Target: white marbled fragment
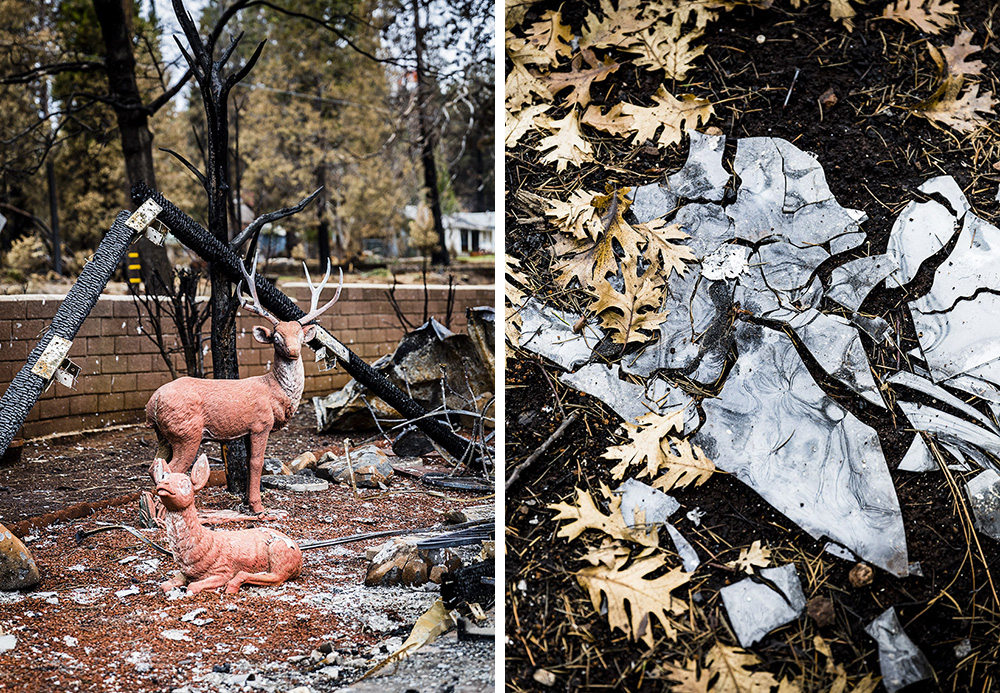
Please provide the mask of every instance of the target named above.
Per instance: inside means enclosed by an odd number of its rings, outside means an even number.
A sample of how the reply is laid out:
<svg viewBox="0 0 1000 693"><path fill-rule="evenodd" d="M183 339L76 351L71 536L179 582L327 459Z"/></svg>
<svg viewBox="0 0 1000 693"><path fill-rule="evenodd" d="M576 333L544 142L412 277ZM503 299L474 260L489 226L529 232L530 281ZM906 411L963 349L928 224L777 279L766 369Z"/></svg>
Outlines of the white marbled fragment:
<svg viewBox="0 0 1000 693"><path fill-rule="evenodd" d="M781 566L761 569L760 577L777 587L780 592L773 589L767 584L748 578L722 588L720 592L730 622L742 647L750 647L772 631L798 618L805 606L806 601L793 563Z"/></svg>
<svg viewBox="0 0 1000 693"><path fill-rule="evenodd" d="M924 472L935 471L939 469L938 465L935 460L922 436L918 433L914 437L908 449L898 467L898 470L910 472Z"/></svg>
<svg viewBox="0 0 1000 693"><path fill-rule="evenodd" d="M682 168L675 173L668 176L667 188L678 197L693 200L701 199L719 202L723 200L726 185L730 179L730 175L721 164L725 146L725 135L713 136L690 130L689 133L690 145L687 158Z"/></svg>
<svg viewBox="0 0 1000 693"><path fill-rule="evenodd" d="M899 267L889 274L898 285L904 285L912 281L923 262L946 245L953 236L957 227L958 220L946 207L935 201L931 200L926 202L910 202L897 217L890 232L886 253Z"/></svg>
<svg viewBox="0 0 1000 693"><path fill-rule="evenodd" d="M882 680L888 693L894 693L914 683L933 677L933 669L925 656L904 631L898 619L894 607L890 607L864 629L877 642Z"/></svg>
<svg viewBox="0 0 1000 693"><path fill-rule="evenodd" d="M572 331L581 316L549 307L534 299L528 299L520 312L522 323L519 344L522 348L545 357L567 370L572 370L590 359L594 348L603 336L595 324L596 320L587 321L579 333Z"/></svg>
<svg viewBox="0 0 1000 693"><path fill-rule="evenodd" d="M980 532L1000 542L1000 475L994 469L986 469L965 483L966 494L973 511L975 528Z"/></svg>
<svg viewBox="0 0 1000 693"><path fill-rule="evenodd" d="M876 255L859 258L839 266L832 271L830 277L830 287L825 294L831 299L853 311L857 311L869 293L898 267L895 261L887 255Z"/></svg>
<svg viewBox="0 0 1000 693"><path fill-rule="evenodd" d="M689 395L658 378L652 378L647 386L635 384L621 379L618 364L610 366L600 363L591 363L572 373L563 374L559 377L560 381L603 402L628 422L636 424L639 418L650 413L663 414L681 409L685 409L685 429L690 430L697 422L698 414Z"/></svg>

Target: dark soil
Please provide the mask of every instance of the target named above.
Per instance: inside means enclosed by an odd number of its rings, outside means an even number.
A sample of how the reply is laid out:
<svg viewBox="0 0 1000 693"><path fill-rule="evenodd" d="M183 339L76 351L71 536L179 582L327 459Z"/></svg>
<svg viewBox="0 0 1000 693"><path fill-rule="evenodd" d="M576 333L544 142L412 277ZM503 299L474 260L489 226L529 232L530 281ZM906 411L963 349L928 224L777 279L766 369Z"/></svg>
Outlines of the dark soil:
<svg viewBox="0 0 1000 693"><path fill-rule="evenodd" d="M717 473L703 486L673 493L682 505L678 527L692 542L707 565L698 570L704 623L693 623L695 634L674 644L660 636L652 651L608 628L574 578L582 548L557 537L548 504L572 499L575 487L596 491L601 482L611 484L610 465L599 457L610 444L619 444L619 418L596 400L564 387L553 376L559 370L531 354L513 349L507 359L507 469L528 457L573 410L581 415L550 454L535 464L507 494L507 687L511 690L543 690L532 676L538 668L556 673L558 689L604 688L639 690L651 684L647 673L663 660L680 661L714 639L735 646L716 589L740 578L720 566L756 539L776 549L776 562L795 561L808 598L825 595L835 603L836 623L822 629L805 617L769 635L752 649L771 673L798 676L803 690L829 690L834 678L813 648L813 636L822 635L854 684L865 673L879 674L877 649L862 627L893 604L905 629L932 662L938 678L927 690L995 690L1000 672L1000 613L983 560L1000 578L1000 545L984 535L971 536L963 524L953 485L940 474L893 474L906 528L910 560L919 562L924 576L898 579L877 570L872 585L855 589L847 579L851 564L823 553L824 548L737 480ZM886 2L873 2L859 8L853 34L829 20L827 4L816 1L795 12L786 9L733 9L707 28L705 54L686 85L666 85L674 93L694 93L716 101L716 115L707 125L719 127L731 139L750 136L779 136L818 156L837 200L846 207L865 210L868 241L855 251L858 256L883 252L894 217L907 201L922 199L915 187L934 175L951 174L964 189L977 215L997 224L998 147L981 139L961 139L898 107L917 103L932 92L933 69L920 33L899 24L878 19ZM659 180L682 165L687 145L662 150L634 148L609 138L597 146L596 164L558 174L538 164L531 134L507 158L507 249L542 281L540 296L561 307L574 308L574 298L545 281L552 229L518 204L513 193L522 190L553 197L577 188L602 189L606 183L634 186ZM879 433L889 468L895 470L913 435L897 426L901 412L879 412L825 378L820 381L829 394ZM873 291L861 312L886 318L911 347L917 344L903 303L926 291L940 255L928 262L917 281L905 289ZM994 34L997 8L992 2L959 0L961 23L975 32L974 42L987 48L975 57L987 63L981 87L996 92L1000 68ZM645 103L660 84L651 74L624 66L594 94L596 103ZM899 369L899 354L864 343L877 375ZM593 2L562 4L563 17L576 31ZM836 105L821 110L817 101L831 88L838 98ZM693 507L706 511L699 528L683 517ZM956 656L955 646L968 637L971 654ZM951 44L955 29L933 39L935 45ZM532 8L533 15L559 6L546 1ZM594 546L600 540L585 533L582 541Z"/></svg>

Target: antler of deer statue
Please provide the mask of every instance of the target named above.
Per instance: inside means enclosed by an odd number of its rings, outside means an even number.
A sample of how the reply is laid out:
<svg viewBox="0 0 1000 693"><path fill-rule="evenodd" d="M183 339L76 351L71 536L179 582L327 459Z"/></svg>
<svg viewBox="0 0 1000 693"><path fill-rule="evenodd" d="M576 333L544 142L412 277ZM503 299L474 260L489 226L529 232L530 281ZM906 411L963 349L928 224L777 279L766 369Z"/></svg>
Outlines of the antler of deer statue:
<svg viewBox="0 0 1000 693"><path fill-rule="evenodd" d="M317 307L321 292L330 278L331 268L329 264L322 281L314 287L306 267L306 277L311 293L311 306L307 314L295 321L282 322L263 307L258 299L255 283L256 255L251 273L242 268L253 304L240 298L242 307L269 320L274 327L273 331L259 325L252 328L255 340L274 346L273 366L268 374L236 380L216 380L182 377L164 385L155 391L146 406L146 426L155 430L159 444L157 458L167 459L172 473L188 473L195 461L202 440L227 441L250 435L248 500L254 514L264 514L260 491L260 483L266 447L270 433L285 426L294 414L301 400L304 384L304 369L301 359L302 346L314 338L317 326L310 324L338 301L343 285L343 272L335 296L321 307Z"/></svg>

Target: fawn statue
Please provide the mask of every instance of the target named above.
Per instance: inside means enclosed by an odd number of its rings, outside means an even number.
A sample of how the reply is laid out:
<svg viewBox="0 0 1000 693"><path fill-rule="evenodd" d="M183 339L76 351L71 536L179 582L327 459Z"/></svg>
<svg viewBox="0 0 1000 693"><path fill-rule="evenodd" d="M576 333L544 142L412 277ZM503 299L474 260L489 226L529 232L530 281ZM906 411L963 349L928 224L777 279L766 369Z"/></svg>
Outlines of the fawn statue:
<svg viewBox="0 0 1000 693"><path fill-rule="evenodd" d="M202 454L193 465L190 478L184 473L169 473L164 459L156 459L149 470L155 484L155 493L165 508L165 523L168 545L181 570L173 578L160 584L165 593L183 585L191 595L225 585L226 593L235 594L243 584L276 585L299 576L302 566L302 553L297 544L285 534L264 527L234 531L212 531L200 524L193 495L207 483L210 471L207 456Z"/></svg>

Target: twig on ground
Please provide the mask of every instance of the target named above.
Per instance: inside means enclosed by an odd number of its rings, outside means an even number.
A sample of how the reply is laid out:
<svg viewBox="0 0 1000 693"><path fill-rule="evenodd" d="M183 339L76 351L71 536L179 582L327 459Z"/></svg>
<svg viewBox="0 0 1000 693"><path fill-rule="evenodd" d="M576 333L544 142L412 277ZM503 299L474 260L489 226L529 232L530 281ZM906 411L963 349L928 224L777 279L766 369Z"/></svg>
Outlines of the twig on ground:
<svg viewBox="0 0 1000 693"><path fill-rule="evenodd" d="M560 425L539 448L534 451L527 459L516 467L506 481L505 486L505 490L509 490L523 472L542 456L565 432L578 418L578 413L574 412L564 419Z"/></svg>

